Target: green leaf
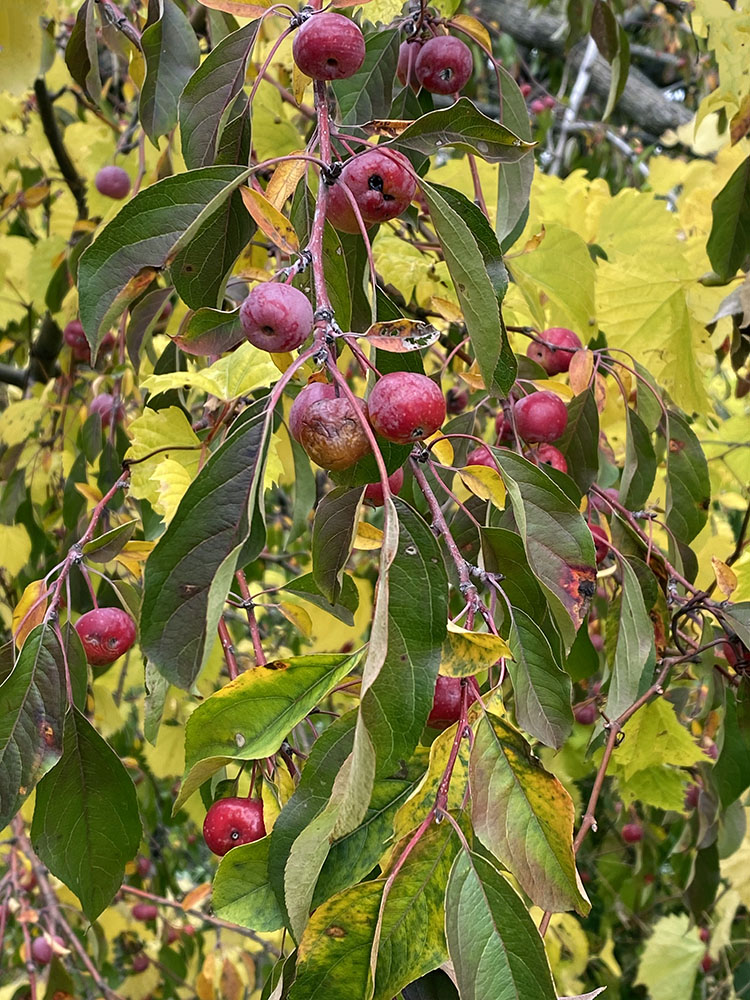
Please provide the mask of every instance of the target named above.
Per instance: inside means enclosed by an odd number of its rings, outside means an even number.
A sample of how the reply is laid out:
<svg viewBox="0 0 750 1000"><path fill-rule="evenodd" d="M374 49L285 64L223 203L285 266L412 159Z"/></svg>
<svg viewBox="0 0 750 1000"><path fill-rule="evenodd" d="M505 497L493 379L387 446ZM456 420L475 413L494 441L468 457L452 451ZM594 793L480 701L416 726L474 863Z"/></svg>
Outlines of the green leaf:
<svg viewBox="0 0 750 1000"><path fill-rule="evenodd" d="M391 1000L401 989L419 976L439 967L447 957L444 929L444 899L450 870L459 841L448 822L429 828L415 846L393 881L383 909L377 952L373 1000ZM359 884L339 894L315 911L299 944L296 981L290 993L290 1000L305 1000L324 993L328 1000L345 1000L369 996L370 964L385 878ZM395 852L398 857L405 846L403 842Z"/></svg>
<svg viewBox="0 0 750 1000"><path fill-rule="evenodd" d="M101 99L101 80L99 67L97 33L94 17L94 0L85 0L78 12L75 23L65 50L65 62L74 80L88 95L97 106Z"/></svg>
<svg viewBox="0 0 750 1000"><path fill-rule="evenodd" d="M721 617L730 630L734 632L745 646L750 648L750 602L741 602L726 607L721 610Z"/></svg>
<svg viewBox="0 0 750 1000"><path fill-rule="evenodd" d="M167 288L160 288L148 293L135 305L131 311L126 333L126 340L128 356L136 371L139 371L141 350L145 339L153 332L163 315L164 310L173 290L171 286Z"/></svg>
<svg viewBox="0 0 750 1000"><path fill-rule="evenodd" d="M573 398L568 405L568 422L563 437L555 443L567 459L568 473L583 495L597 479L599 462L599 416L594 389L591 387Z"/></svg>
<svg viewBox="0 0 750 1000"><path fill-rule="evenodd" d="M147 25L141 37L141 44L146 66L146 74L141 91L139 105L139 117L145 133L158 149L158 137L165 135L173 129L177 122L178 103L183 89L200 62L200 51L197 38L189 20L174 0L149 0Z"/></svg>
<svg viewBox="0 0 750 1000"><path fill-rule="evenodd" d="M48 625L40 624L29 633L13 670L0 687L0 828L5 828L39 781L60 759L62 752L63 722L66 705L65 677L62 650L55 634Z"/></svg>
<svg viewBox="0 0 750 1000"><path fill-rule="evenodd" d="M627 405L625 409L627 431L625 460L619 490L619 500L628 510L640 510L649 498L656 474L656 458L649 429L636 411Z"/></svg>
<svg viewBox="0 0 750 1000"><path fill-rule="evenodd" d="M523 610L537 622L543 623L549 614L547 603L541 588L528 563L523 541L519 534L504 528L483 527L481 533L485 569L489 572L502 574L505 578L502 582L503 591L513 607Z"/></svg>
<svg viewBox="0 0 750 1000"><path fill-rule="evenodd" d="M189 312L183 321L174 342L187 354L200 356L215 355L222 355L238 345L245 337L239 318L239 309L227 312L210 308L201 308L194 312Z"/></svg>
<svg viewBox="0 0 750 1000"><path fill-rule="evenodd" d="M744 264L750 252L750 155L739 165L723 188L712 202L713 222L706 248L712 267L721 280L728 281Z"/></svg>
<svg viewBox="0 0 750 1000"><path fill-rule="evenodd" d="M284 585L283 589L302 598L325 611L350 626L354 626L354 616L359 604L359 593L352 577L345 573L342 578L342 586L337 603L332 605L320 591L315 583L312 573L291 579Z"/></svg>
<svg viewBox="0 0 750 1000"><path fill-rule="evenodd" d="M684 913L660 917L653 926L653 933L647 942L639 963L636 985L641 984L646 987L651 1000L683 1000L692 996L695 979L700 963L706 951L706 946L700 939L697 925L690 926L690 917Z"/></svg>
<svg viewBox="0 0 750 1000"><path fill-rule="evenodd" d="M571 703L572 687L569 677L557 660L553 649L539 625L523 611L513 608L509 639L513 659L506 662L513 686L516 719L520 727L547 746L560 749L572 730L573 718Z"/></svg>
<svg viewBox="0 0 750 1000"><path fill-rule="evenodd" d="M488 162L514 163L529 153L534 147L535 143L523 140L508 128L483 114L468 98L462 97L449 108L428 112L411 124L388 145L401 149L408 149L430 156L447 146L452 146L465 152L477 154Z"/></svg>
<svg viewBox="0 0 750 1000"><path fill-rule="evenodd" d="M618 51L618 25L616 17L609 4L600 0L595 0L591 16L591 34L601 55L611 64Z"/></svg>
<svg viewBox="0 0 750 1000"><path fill-rule="evenodd" d="M606 106L603 115L605 121L610 115L623 93L628 79L630 64L630 44L629 37L623 26L618 23L618 50L611 63L612 74Z"/></svg>
<svg viewBox="0 0 750 1000"><path fill-rule="evenodd" d="M667 526L679 541L687 544L691 542L706 524L711 494L711 487L706 457L695 434L683 416L670 409L668 419L668 434L666 458L667 474Z"/></svg>
<svg viewBox="0 0 750 1000"><path fill-rule="evenodd" d="M553 912L574 909L584 916L591 907L576 871L573 849L573 802L562 784L541 765L521 735L502 719L485 713L475 725L475 740L470 761L470 779L472 794L472 816L475 833L482 842L517 879L522 888L536 905Z"/></svg>
<svg viewBox="0 0 750 1000"><path fill-rule="evenodd" d="M566 648L570 647L585 616L595 589L594 547L591 533L576 506L543 471L522 457L507 450L494 448L492 452L502 473L519 532L523 540L529 565L547 597L551 611L563 638Z"/></svg>
<svg viewBox="0 0 750 1000"><path fill-rule="evenodd" d="M337 604L342 585L343 570L350 556L357 528L363 491L340 486L333 489L320 502L315 514L312 538L312 574L315 584L332 605Z"/></svg>
<svg viewBox="0 0 750 1000"><path fill-rule="evenodd" d="M510 235L521 218L528 203L535 166L534 156L523 157L515 163L507 162L503 163L498 172L498 185L495 231L500 245ZM516 80L500 65L498 69L502 96L502 122L524 141L531 141L532 133L527 106Z"/></svg>
<svg viewBox="0 0 750 1000"><path fill-rule="evenodd" d="M144 709L144 734L146 739L155 746L157 739L167 695L170 686L168 681L161 675L151 663L147 661L145 669L145 685L146 693Z"/></svg>
<svg viewBox="0 0 750 1000"><path fill-rule="evenodd" d="M185 736L185 774L180 792L174 807L175 812L204 781L223 766L234 761L254 760L276 753L285 737L356 665L359 655L337 654L314 654L276 661L244 672L201 703L187 720Z"/></svg>
<svg viewBox="0 0 750 1000"><path fill-rule="evenodd" d="M65 720L62 758L38 785L31 834L33 846L41 861L78 896L85 914L92 922L109 905L122 882L126 863L135 857L142 833L135 787L119 758L79 711L74 708L69 710Z"/></svg>
<svg viewBox="0 0 750 1000"><path fill-rule="evenodd" d="M449 880L446 899L446 933L449 950L462 1000L495 1000L499 997L516 997L525 1000L558 1000L542 939L522 900L504 876L481 855L461 851L455 860Z"/></svg>
<svg viewBox="0 0 750 1000"><path fill-rule="evenodd" d="M331 478L340 486L353 487L360 487L379 480L380 476L378 467L373 454L369 454L348 468L331 474ZM403 466L413 449L411 445L401 445L390 442L376 434L377 441L387 470L389 475ZM383 373L384 366L379 364L379 370ZM417 355L405 355L410 358Z"/></svg>
<svg viewBox="0 0 750 1000"><path fill-rule="evenodd" d="M393 83L396 77L400 34L398 30L381 29L366 35L366 50L365 59L361 67L353 76L332 82L331 87L338 103L341 125L350 125L388 117L391 111Z"/></svg>
<svg viewBox="0 0 750 1000"><path fill-rule="evenodd" d="M81 255L78 272L81 319L94 357L102 339L113 322L150 283L154 274L164 269L183 241L188 241L207 217L212 217L246 176L247 170L240 167L221 166L202 169L166 178L140 192L128 202Z"/></svg>
<svg viewBox="0 0 750 1000"><path fill-rule="evenodd" d="M140 523L138 519L134 519L120 524L87 543L82 549L85 556L100 564L111 561L121 551L124 546L132 537Z"/></svg>
<svg viewBox="0 0 750 1000"><path fill-rule="evenodd" d="M516 378L517 366L507 338L500 307L507 285L507 279L497 239L480 211L466 197L444 187L422 182L422 190L455 287L475 354L488 391L496 395L506 396Z"/></svg>
<svg viewBox="0 0 750 1000"><path fill-rule="evenodd" d="M254 44L260 22L255 20L226 36L212 50L187 83L180 98L179 111L181 146L186 165L190 169L208 166L214 162L221 137L236 97L242 92L249 58Z"/></svg>
<svg viewBox="0 0 750 1000"><path fill-rule="evenodd" d="M614 659L607 701L607 715L614 719L633 704L652 682L656 658L653 626L644 602L643 595L637 575L627 560L619 560L622 577L622 587Z"/></svg>
<svg viewBox="0 0 750 1000"><path fill-rule="evenodd" d="M284 913L280 908L268 879L269 836L260 840L234 848L222 858L213 881L212 901L215 914L225 920L262 932L272 932L284 926Z"/></svg>
<svg viewBox="0 0 750 1000"><path fill-rule="evenodd" d="M239 556L254 527L253 518L261 519L255 508L262 478L270 417L261 411L251 413L210 458L186 492L172 520L147 560L144 576L144 597L140 626L141 648L163 675L177 686L189 689L199 674L208 655Z"/></svg>

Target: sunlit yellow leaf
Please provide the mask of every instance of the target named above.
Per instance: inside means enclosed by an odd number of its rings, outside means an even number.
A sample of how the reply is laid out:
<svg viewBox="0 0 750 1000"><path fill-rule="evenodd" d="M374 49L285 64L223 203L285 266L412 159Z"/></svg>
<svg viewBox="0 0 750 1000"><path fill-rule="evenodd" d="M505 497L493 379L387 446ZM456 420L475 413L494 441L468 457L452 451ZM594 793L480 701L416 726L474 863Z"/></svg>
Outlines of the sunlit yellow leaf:
<svg viewBox="0 0 750 1000"><path fill-rule="evenodd" d="M363 550L376 550L380 548L382 544L383 534L382 530L364 521L360 521L358 526L353 545L353 548Z"/></svg>
<svg viewBox="0 0 750 1000"><path fill-rule="evenodd" d="M95 506L102 498L102 493L96 486L85 483L74 483L75 488L88 502L91 507Z"/></svg>
<svg viewBox="0 0 750 1000"><path fill-rule="evenodd" d="M198 907L211 893L211 883L207 882L199 885L188 892L182 900L181 904L184 911Z"/></svg>
<svg viewBox="0 0 750 1000"><path fill-rule="evenodd" d="M140 383L142 388L155 394L186 386L194 387L226 401L232 400L259 387L276 381L278 371L267 353L246 342L238 348L205 369L149 376Z"/></svg>
<svg viewBox="0 0 750 1000"><path fill-rule="evenodd" d="M499 509L505 509L506 489L498 470L482 465L470 465L460 470L458 474L466 488L483 500L489 500Z"/></svg>
<svg viewBox="0 0 750 1000"><path fill-rule="evenodd" d="M312 81L299 68L294 61L292 69L292 91L296 102L298 106L302 104L305 91Z"/></svg>
<svg viewBox="0 0 750 1000"><path fill-rule="evenodd" d="M282 210L285 203L296 189L305 172L307 165L306 161L301 159L285 161L278 164L268 183L265 193L267 199L278 211Z"/></svg>
<svg viewBox="0 0 750 1000"><path fill-rule="evenodd" d="M532 382L536 388L543 391L551 391L557 395L565 401L572 399L575 393L571 386L554 379L537 379Z"/></svg>
<svg viewBox="0 0 750 1000"><path fill-rule="evenodd" d="M475 18L468 15L460 14L454 15L451 19L451 23L457 26L491 53L492 49L491 39L489 33L483 24Z"/></svg>
<svg viewBox="0 0 750 1000"><path fill-rule="evenodd" d="M21 3L0 3L0 51L2 55L0 62L0 91L7 91L13 94L19 94L31 89L35 78L39 70L42 37L41 18L45 11L45 0L25 0Z"/></svg>
<svg viewBox="0 0 750 1000"><path fill-rule="evenodd" d="M156 484L158 492L158 499L154 504L154 508L163 516L165 523L169 523L174 515L192 480L192 475L186 466L173 458L164 458L156 467L151 477Z"/></svg>
<svg viewBox="0 0 750 1000"><path fill-rule="evenodd" d="M433 296L431 300L431 304L434 310L448 322L459 324L463 322L463 315L460 309L455 303L437 296Z"/></svg>
<svg viewBox="0 0 750 1000"><path fill-rule="evenodd" d="M263 14L267 9L273 5L274 0L201 0L202 5L216 10L242 17L254 18Z"/></svg>
<svg viewBox="0 0 750 1000"><path fill-rule="evenodd" d="M297 605L288 603L282 603L277 605L279 612L292 624L308 638L311 636L313 625L309 614L301 607Z"/></svg>
<svg viewBox="0 0 750 1000"><path fill-rule="evenodd" d="M711 561L717 585L719 589L725 598L729 599L737 587L737 576L727 564L713 555Z"/></svg>
<svg viewBox="0 0 750 1000"><path fill-rule="evenodd" d="M246 208L261 230L274 244L285 253L289 255L295 254L299 248L299 242L295 231L292 225L266 197L260 192L248 187L241 187L240 192Z"/></svg>
<svg viewBox="0 0 750 1000"><path fill-rule="evenodd" d="M26 399L11 403L0 415L0 440L9 447L22 443L32 436L45 411L45 405L43 399Z"/></svg>
<svg viewBox="0 0 750 1000"><path fill-rule="evenodd" d="M447 634L442 648L440 670L442 675L457 677L472 676L491 667L502 657L511 657L510 649L503 638L488 633L469 631L449 622Z"/></svg>
<svg viewBox="0 0 750 1000"><path fill-rule="evenodd" d="M587 389L589 385L593 374L595 357L593 353L587 348L574 352L572 356L569 371L569 376L570 386L574 394L579 394Z"/></svg>
<svg viewBox="0 0 750 1000"><path fill-rule="evenodd" d="M435 459L443 465L448 466L453 465L454 459L454 450L451 442L449 438L443 436L438 432L426 441L431 445L431 452Z"/></svg>
<svg viewBox="0 0 750 1000"><path fill-rule="evenodd" d="M26 588L20 600L13 612L12 621L12 627L17 647L21 648L26 637L33 628L42 623L47 606L47 601L45 596L47 588L43 580L32 581Z"/></svg>

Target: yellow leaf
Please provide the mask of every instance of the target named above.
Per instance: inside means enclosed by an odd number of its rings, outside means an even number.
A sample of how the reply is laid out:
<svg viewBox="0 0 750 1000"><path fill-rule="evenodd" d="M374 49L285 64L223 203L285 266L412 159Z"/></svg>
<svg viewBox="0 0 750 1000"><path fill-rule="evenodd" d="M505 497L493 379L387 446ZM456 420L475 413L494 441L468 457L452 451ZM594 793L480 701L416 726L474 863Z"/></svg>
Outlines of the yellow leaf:
<svg viewBox="0 0 750 1000"><path fill-rule="evenodd" d="M511 653L507 643L501 637L486 633L469 631L449 622L447 635L442 647L440 669L441 675L456 677L472 676L491 667L502 657L510 657Z"/></svg>
<svg viewBox="0 0 750 1000"><path fill-rule="evenodd" d="M568 385L553 379L537 379L533 381L533 385L540 390L553 392L565 401L571 400L575 394L573 389Z"/></svg>
<svg viewBox="0 0 750 1000"><path fill-rule="evenodd" d="M428 443L432 445L431 452L435 459L444 466L452 466L454 459L454 452L453 447L449 438L442 436L438 431L432 438L428 439Z"/></svg>
<svg viewBox="0 0 750 1000"><path fill-rule="evenodd" d="M43 621L47 606L46 592L47 588L43 580L38 580L31 583L26 587L20 600L13 612L12 621L12 627L17 647L21 648L29 632Z"/></svg>
<svg viewBox="0 0 750 1000"><path fill-rule="evenodd" d="M737 587L737 577L731 568L724 562L712 555L711 560L717 586L726 599L729 599Z"/></svg>
<svg viewBox="0 0 750 1000"><path fill-rule="evenodd" d="M15 577L23 570L31 554L31 541L25 527L21 525L0 525L0 568L4 569L9 577Z"/></svg>
<svg viewBox="0 0 750 1000"><path fill-rule="evenodd" d="M307 165L305 160L290 160L278 164L268 183L265 193L267 200L280 212L285 203L296 189L305 172Z"/></svg>
<svg viewBox="0 0 750 1000"><path fill-rule="evenodd" d="M298 67L296 63L293 63L292 74L292 91L296 102L298 106L302 104L305 91L312 82L310 78L305 75Z"/></svg>
<svg viewBox="0 0 750 1000"><path fill-rule="evenodd" d="M248 187L241 187L240 192L246 208L262 232L280 249L288 255L294 255L299 249L299 242L295 231L291 224L267 198L264 194Z"/></svg>
<svg viewBox="0 0 750 1000"><path fill-rule="evenodd" d="M460 309L455 303L437 296L433 296L431 300L431 306L440 316L448 322L458 324L463 323L463 315Z"/></svg>
<svg viewBox="0 0 750 1000"><path fill-rule="evenodd" d="M460 373L459 377L463 381L473 390L481 390L485 388L484 382L483 378L479 372L477 363L475 361L467 372Z"/></svg>
<svg viewBox="0 0 750 1000"><path fill-rule="evenodd" d="M312 621L309 614L300 606L288 603L277 604L278 611L307 638L311 637L313 626Z"/></svg>
<svg viewBox="0 0 750 1000"><path fill-rule="evenodd" d="M102 494L98 487L85 483L73 483L76 489L88 502L90 506L94 506L101 501L103 495Z"/></svg>
<svg viewBox="0 0 750 1000"><path fill-rule="evenodd" d="M27 399L11 403L0 415L0 441L11 447L25 441L33 435L45 411L45 405L42 399Z"/></svg>
<svg viewBox="0 0 750 1000"><path fill-rule="evenodd" d="M157 465L151 477L156 484L158 492L158 499L154 504L154 509L163 516L165 523L169 523L174 515L193 478L188 468L175 459L165 458Z"/></svg>
<svg viewBox="0 0 750 1000"><path fill-rule="evenodd" d="M142 459L154 452L158 452L150 458L133 465L131 471L130 494L137 499L146 499L155 507L161 502L167 507L169 503L167 490L163 501L160 481L154 478L155 471L164 461L173 460L181 465L192 479L197 473L200 456L200 441L193 431L183 410L176 406L156 411L146 407L141 415L131 422L128 428L131 438L131 444L126 454L126 459ZM157 451L165 446L172 446L174 450Z"/></svg>
<svg viewBox="0 0 750 1000"><path fill-rule="evenodd" d="M501 510L505 508L506 492L502 478L497 470L483 465L471 465L461 469L458 473L464 486L481 499L491 501L493 505Z"/></svg>
<svg viewBox="0 0 750 1000"><path fill-rule="evenodd" d="M3 55L0 59L0 91L7 91L13 94L20 94L32 88L34 80L39 71L41 55L42 31L40 19L45 12L46 0L25 0L23 4L13 3L0 3L0 51Z"/></svg>
<svg viewBox="0 0 750 1000"><path fill-rule="evenodd" d="M468 15L459 14L455 15L451 18L451 23L457 26L477 42L490 53L492 52L492 46L490 36L484 25L477 19Z"/></svg>
<svg viewBox="0 0 750 1000"><path fill-rule="evenodd" d="M149 376L140 383L142 388L155 394L186 386L196 388L225 401L233 400L261 386L270 384L276 380L277 370L267 353L245 342L239 348L208 367L203 369Z"/></svg>
<svg viewBox="0 0 750 1000"><path fill-rule="evenodd" d="M181 902L182 909L186 911L195 908L206 899L207 899L211 892L211 883L207 882L199 885L188 892Z"/></svg>
<svg viewBox="0 0 750 1000"><path fill-rule="evenodd" d="M352 548L363 550L376 550L380 548L382 544L383 534L382 530L362 520L358 525L357 531Z"/></svg>
<svg viewBox="0 0 750 1000"><path fill-rule="evenodd" d="M255 18L264 13L267 9L273 5L274 0L201 0L203 6L241 17Z"/></svg>

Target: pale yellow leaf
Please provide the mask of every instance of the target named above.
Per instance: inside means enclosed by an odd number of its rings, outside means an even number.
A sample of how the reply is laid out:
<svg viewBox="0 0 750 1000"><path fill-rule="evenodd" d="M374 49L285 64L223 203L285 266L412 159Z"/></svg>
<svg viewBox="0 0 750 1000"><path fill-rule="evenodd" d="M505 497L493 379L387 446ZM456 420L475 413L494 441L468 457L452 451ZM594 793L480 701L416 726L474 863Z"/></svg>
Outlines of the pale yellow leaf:
<svg viewBox="0 0 750 1000"><path fill-rule="evenodd" d="M10 447L22 443L32 436L45 411L44 401L40 399L24 399L10 404L0 415L0 441Z"/></svg>
<svg viewBox="0 0 750 1000"><path fill-rule="evenodd" d="M47 606L46 593L47 587L43 580L37 580L27 585L21 598L13 612L12 621L12 627L17 647L21 648L29 632L43 621Z"/></svg>
<svg viewBox="0 0 750 1000"><path fill-rule="evenodd" d="M463 315L456 303L450 301L434 295L431 300L431 307L444 319L448 322L458 324L463 323Z"/></svg>
<svg viewBox="0 0 750 1000"><path fill-rule="evenodd" d="M594 368L594 354L587 348L573 352L569 370L569 382L574 394L579 394L587 389L591 381Z"/></svg>
<svg viewBox="0 0 750 1000"><path fill-rule="evenodd" d="M162 501L159 481L154 478L154 472L164 461L173 460L181 465L192 479L197 473L200 457L200 443L183 410L176 406L158 410L145 408L140 416L129 423L128 430L131 437L131 444L126 454L126 459L144 459L147 455L152 457L131 466L130 494L137 499L146 499L155 507Z"/></svg>
<svg viewBox="0 0 750 1000"><path fill-rule="evenodd" d="M288 255L294 255L299 249L299 242L295 231L292 225L268 199L265 195L254 189L241 186L240 191L244 205L260 229L272 243Z"/></svg>
<svg viewBox="0 0 750 1000"><path fill-rule="evenodd" d="M469 631L449 621L447 634L442 647L440 669L442 675L456 677L472 676L491 667L502 657L510 657L511 653L507 643L500 637L484 632Z"/></svg>
<svg viewBox="0 0 750 1000"><path fill-rule="evenodd" d="M729 599L737 587L737 576L727 564L713 555L711 561L717 586L726 599Z"/></svg>
<svg viewBox="0 0 750 1000"><path fill-rule="evenodd" d="M304 175L307 165L306 161L301 159L285 161L278 164L268 183L265 193L267 199L278 211L282 210L285 203L292 195L296 189L298 184Z"/></svg>
<svg viewBox="0 0 750 1000"><path fill-rule="evenodd" d="M313 624L309 614L301 607L297 605L289 603L282 603L277 605L279 612L304 635L309 639L312 633Z"/></svg>
<svg viewBox="0 0 750 1000"><path fill-rule="evenodd" d="M292 92L298 106L302 104L305 92L307 88L313 81L304 74L294 61L292 69Z"/></svg>
<svg viewBox="0 0 750 1000"><path fill-rule="evenodd" d="M494 506L501 510L505 508L506 492L502 478L497 470L483 465L470 465L460 470L458 474L466 488L483 500L490 500Z"/></svg>
<svg viewBox="0 0 750 1000"><path fill-rule="evenodd" d="M484 25L478 20L470 15L458 14L451 17L451 23L457 26L464 32L476 41L486 50L490 53L492 52L492 47L489 33Z"/></svg>
<svg viewBox="0 0 750 1000"><path fill-rule="evenodd" d="M364 521L360 521L358 526L353 545L353 548L361 550L376 550L381 548L383 537L383 533L381 529Z"/></svg>
<svg viewBox="0 0 750 1000"><path fill-rule="evenodd" d="M176 511L193 478L188 468L175 459L165 457L155 468L151 478L156 485L158 493L158 499L153 506L162 516L166 524L170 522Z"/></svg>
<svg viewBox="0 0 750 1000"><path fill-rule="evenodd" d="M0 91L7 91L13 94L19 94L32 89L34 80L40 70L42 34L41 17L45 14L46 0L24 0L23 4L6 0L0 6Z"/></svg>
<svg viewBox="0 0 750 1000"><path fill-rule="evenodd" d="M556 394L564 401L569 401L574 397L575 393L572 387L554 379L535 379L532 384L538 389L545 391L550 391Z"/></svg>
<svg viewBox="0 0 750 1000"><path fill-rule="evenodd" d="M233 400L261 386L270 384L276 380L277 370L267 353L245 342L236 350L204 369L150 376L142 381L141 387L154 394L188 386L201 390L225 401Z"/></svg>
<svg viewBox="0 0 750 1000"><path fill-rule="evenodd" d="M428 440L428 443L432 445L431 452L435 459L444 466L452 466L454 459L454 451L450 439L438 433Z"/></svg>

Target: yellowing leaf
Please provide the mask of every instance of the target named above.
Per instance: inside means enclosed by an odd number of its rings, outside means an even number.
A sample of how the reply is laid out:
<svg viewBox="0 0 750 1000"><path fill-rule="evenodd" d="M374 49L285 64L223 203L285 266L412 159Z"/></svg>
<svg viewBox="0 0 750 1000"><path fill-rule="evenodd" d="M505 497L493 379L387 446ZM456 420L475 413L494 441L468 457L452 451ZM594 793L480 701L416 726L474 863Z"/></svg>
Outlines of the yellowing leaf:
<svg viewBox="0 0 750 1000"><path fill-rule="evenodd" d="M0 524L0 567L11 577L15 577L23 570L31 554L31 540L26 529L23 525L6 525Z"/></svg>
<svg viewBox="0 0 750 1000"><path fill-rule="evenodd" d="M11 403L0 415L0 441L10 447L22 443L32 436L45 411L45 405L42 399L27 399Z"/></svg>
<svg viewBox="0 0 750 1000"><path fill-rule="evenodd" d="M292 91L296 102L298 106L302 104L305 91L312 81L299 68L294 61L292 69ZM302 166L304 171L305 164Z"/></svg>
<svg viewBox="0 0 750 1000"><path fill-rule="evenodd" d="M485 632L473 632L449 622L446 638L442 647L440 670L441 675L456 677L471 676L492 666L502 657L511 657L510 648L502 638Z"/></svg>
<svg viewBox="0 0 750 1000"><path fill-rule="evenodd" d="M204 6L240 17L254 18L261 15L273 4L273 0L200 0Z"/></svg>
<svg viewBox="0 0 750 1000"><path fill-rule="evenodd" d="M301 607L297 605L288 603L277 604L279 612L304 635L309 639L312 633L313 624L309 614Z"/></svg>
<svg viewBox="0 0 750 1000"><path fill-rule="evenodd" d="M150 479L156 483L158 494L158 499L153 506L163 517L166 524L170 522L176 511L193 478L187 467L174 459L164 458L156 467Z"/></svg>
<svg viewBox="0 0 750 1000"><path fill-rule="evenodd" d="M141 384L143 389L155 394L186 386L196 388L226 401L233 400L261 386L270 384L276 380L277 370L267 353L245 342L239 348L205 369L148 376Z"/></svg>
<svg viewBox="0 0 750 1000"><path fill-rule="evenodd" d="M45 595L47 588L43 580L38 580L31 583L26 587L20 600L13 612L12 621L12 627L17 647L21 648L29 632L43 621L47 606Z"/></svg>
<svg viewBox="0 0 750 1000"><path fill-rule="evenodd" d="M554 379L537 379L533 381L533 385L540 390L553 392L565 401L572 399L575 394L571 386Z"/></svg>
<svg viewBox="0 0 750 1000"><path fill-rule="evenodd" d="M299 242L295 231L291 224L271 202L260 192L248 187L241 187L240 192L246 208L262 232L268 237L271 242L285 253L289 255L295 254L299 249Z"/></svg>
<svg viewBox="0 0 750 1000"><path fill-rule="evenodd" d="M460 373L459 377L463 381L473 390L481 390L485 389L484 380L475 361L467 372Z"/></svg>
<svg viewBox="0 0 750 1000"><path fill-rule="evenodd" d="M199 885L194 888L187 893L181 902L182 909L186 911L197 907L206 899L210 896L211 890L211 883L207 882Z"/></svg>
<svg viewBox="0 0 750 1000"><path fill-rule="evenodd" d="M452 466L454 459L454 451L450 439L438 433L427 441L431 446L431 453L438 462L446 466Z"/></svg>
<svg viewBox="0 0 750 1000"><path fill-rule="evenodd" d="M278 164L268 183L265 193L267 200L280 212L285 203L294 192L299 182L304 175L307 165L306 161L302 159L285 161Z"/></svg>
<svg viewBox="0 0 750 1000"><path fill-rule="evenodd" d="M23 4L11 3L0 4L0 51L3 55L0 59L0 91L7 91L13 94L20 94L32 88L34 80L39 71L41 57L42 31L40 19L45 12L46 0L25 0Z"/></svg>
<svg viewBox="0 0 750 1000"><path fill-rule="evenodd" d="M651 1000L684 1000L692 995L694 982L698 967L705 952L705 945L700 941L698 926L690 927L690 917L686 914L674 914L658 919L654 925L653 933L648 940L640 961L636 984L646 986Z"/></svg>
<svg viewBox="0 0 750 1000"><path fill-rule="evenodd" d="M131 466L130 494L137 499L146 499L154 506L166 502L165 511L169 505L168 490L164 492L166 501L162 501L161 480L154 479L154 471L165 461L172 460L184 467L192 480L197 473L200 457L200 441L193 431L183 410L177 407L170 407L161 410L144 409L141 415L131 422L128 429L131 436L131 445L126 454L126 459L144 459L148 454L153 456Z"/></svg>
<svg viewBox="0 0 750 1000"><path fill-rule="evenodd" d="M463 315L460 309L455 303L437 296L433 296L431 300L431 307L444 319L448 322L458 324L463 323Z"/></svg>
<svg viewBox="0 0 750 1000"><path fill-rule="evenodd" d="M587 348L574 352L572 356L569 371L569 378L570 386L574 394L578 395L587 389L589 385L593 374L595 357L592 352Z"/></svg>
<svg viewBox="0 0 750 1000"><path fill-rule="evenodd" d="M451 22L476 41L491 54L492 46L490 36L484 25L477 19L469 15L459 14L452 17Z"/></svg>
<svg viewBox="0 0 750 1000"><path fill-rule="evenodd" d="M677 718L674 707L666 700L660 697L638 710L624 727L625 737L612 762L613 773L621 774L627 780L638 772L650 767L670 765L678 767L689 767L706 759L703 752Z"/></svg>
<svg viewBox="0 0 750 1000"><path fill-rule="evenodd" d="M737 576L727 564L714 556L712 556L711 561L717 585L719 589L725 598L729 599L737 587Z"/></svg>
<svg viewBox="0 0 750 1000"><path fill-rule="evenodd" d="M458 474L466 488L483 500L489 500L499 509L505 509L506 490L502 479L497 470L483 465L470 465L460 470Z"/></svg>
<svg viewBox="0 0 750 1000"><path fill-rule="evenodd" d="M382 547L383 534L382 530L364 521L360 521L358 526L353 545L353 548L363 550L376 550Z"/></svg>

